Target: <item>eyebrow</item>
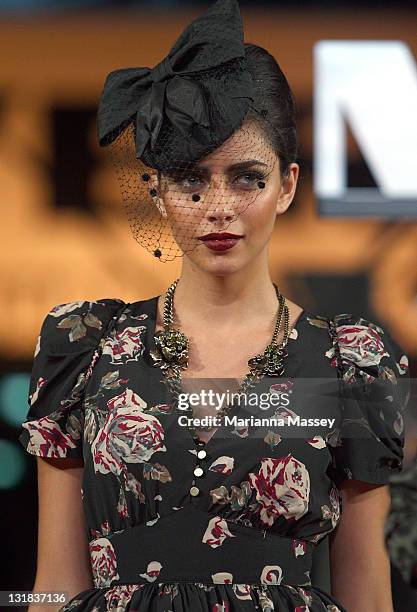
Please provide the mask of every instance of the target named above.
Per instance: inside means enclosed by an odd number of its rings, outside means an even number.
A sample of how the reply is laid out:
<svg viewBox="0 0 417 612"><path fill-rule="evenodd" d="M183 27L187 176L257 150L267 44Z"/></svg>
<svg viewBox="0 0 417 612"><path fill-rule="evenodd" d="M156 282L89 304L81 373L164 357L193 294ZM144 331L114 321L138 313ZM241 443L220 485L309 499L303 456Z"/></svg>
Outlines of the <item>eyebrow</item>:
<svg viewBox="0 0 417 612"><path fill-rule="evenodd" d="M268 165L260 160L253 159L251 160L247 160L233 164L227 167L227 172L230 172L242 170L252 167L256 165L259 166L268 167ZM205 166L197 165L196 168L198 170L207 172L210 169Z"/></svg>

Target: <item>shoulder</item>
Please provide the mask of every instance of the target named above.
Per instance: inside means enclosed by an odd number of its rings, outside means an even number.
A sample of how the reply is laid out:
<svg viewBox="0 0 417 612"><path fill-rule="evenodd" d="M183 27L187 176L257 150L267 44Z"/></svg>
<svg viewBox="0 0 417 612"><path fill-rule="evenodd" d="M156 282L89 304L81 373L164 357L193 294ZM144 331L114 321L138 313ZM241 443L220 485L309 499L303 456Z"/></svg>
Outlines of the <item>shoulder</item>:
<svg viewBox="0 0 417 612"><path fill-rule="evenodd" d="M400 344L395 340L385 326L356 314L345 313L334 315L330 322L332 337L332 346L327 355L340 374L341 387L340 392L342 415L339 438L335 438L334 457L335 478L337 482L345 478L354 479L377 484L387 484L391 476L402 469L404 438L404 417L410 394L410 381L408 367L408 358Z"/></svg>
<svg viewBox="0 0 417 612"><path fill-rule="evenodd" d="M79 300L54 305L45 315L41 327L38 339L37 349L46 348L55 353L66 352L77 352L80 348L86 350L96 345L99 340L112 321L118 319L127 305L121 298L103 298L96 300Z"/></svg>
<svg viewBox="0 0 417 612"><path fill-rule="evenodd" d="M337 313L331 316L327 316L306 311L303 332L303 350L308 354L309 360L321 362L324 357L334 370L339 369L340 374L346 382L353 382L359 378L364 382L371 382L377 378L386 378L395 383L399 378L405 378L409 371L409 360L403 348L392 336L386 327L355 313Z"/></svg>
<svg viewBox="0 0 417 612"><path fill-rule="evenodd" d="M362 374L371 378L388 378L394 381L397 377L408 373L409 361L407 356L401 345L393 337L387 328L360 315L348 313L334 315L330 322L331 333L335 346L339 351L342 362L347 369L344 377L349 379L349 371L353 372L353 368L358 368Z"/></svg>

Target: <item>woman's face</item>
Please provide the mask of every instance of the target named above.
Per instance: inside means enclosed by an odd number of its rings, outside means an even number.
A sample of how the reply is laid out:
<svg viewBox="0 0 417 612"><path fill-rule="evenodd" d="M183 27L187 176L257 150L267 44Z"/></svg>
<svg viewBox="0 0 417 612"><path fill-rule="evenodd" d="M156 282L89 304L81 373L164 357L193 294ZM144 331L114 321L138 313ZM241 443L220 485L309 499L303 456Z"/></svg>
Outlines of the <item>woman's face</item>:
<svg viewBox="0 0 417 612"><path fill-rule="evenodd" d="M267 250L277 215L285 212L292 200L295 192L299 168L297 164L291 164L288 178L280 180L280 160L256 123L250 122L241 127L222 145L199 162L187 168L177 168L161 177L159 193L176 241L186 257L203 270L217 274L229 274L245 267L256 257ZM200 238L208 234L224 232L241 237L232 242L205 241ZM234 244L229 248L223 249L222 245Z"/></svg>

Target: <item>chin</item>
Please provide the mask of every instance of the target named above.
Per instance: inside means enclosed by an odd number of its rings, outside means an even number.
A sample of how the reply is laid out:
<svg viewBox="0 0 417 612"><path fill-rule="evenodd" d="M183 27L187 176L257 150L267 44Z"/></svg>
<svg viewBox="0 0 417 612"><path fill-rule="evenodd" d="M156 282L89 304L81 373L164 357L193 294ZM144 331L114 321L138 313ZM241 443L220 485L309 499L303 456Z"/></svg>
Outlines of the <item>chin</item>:
<svg viewBox="0 0 417 612"><path fill-rule="evenodd" d="M247 263L247 258L242 256L242 254L234 254L230 251L222 254L214 253L207 250L207 252L199 251L195 250L189 257L193 264L208 273L218 275L222 275L226 276L235 273L244 268Z"/></svg>

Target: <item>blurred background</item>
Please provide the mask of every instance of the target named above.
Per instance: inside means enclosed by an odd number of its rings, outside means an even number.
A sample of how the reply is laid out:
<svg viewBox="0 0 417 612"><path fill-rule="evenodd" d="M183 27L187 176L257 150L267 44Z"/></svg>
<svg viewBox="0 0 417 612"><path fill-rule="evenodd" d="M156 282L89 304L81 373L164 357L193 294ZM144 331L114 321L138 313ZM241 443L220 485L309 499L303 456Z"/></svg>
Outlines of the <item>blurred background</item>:
<svg viewBox="0 0 417 612"><path fill-rule="evenodd" d="M0 0L0 185L2 205L0 356L0 443L1 541L8 560L1 568L0 590L32 589L36 560L37 497L35 457L27 454L16 439L26 415L29 372L42 319L52 306L69 301L118 297L130 302L162 293L179 272L181 260L163 264L139 247L130 232L111 163L96 141L95 112L105 78L112 69L130 66L155 66L187 24L210 4L193 0ZM278 219L271 247L270 270L274 281L288 298L321 315L354 312L385 326L409 356L411 377L417 374L417 105L417 18L415 1L276 1L241 1L247 41L264 46L278 59L294 93L297 105L301 172L296 197L287 213ZM367 47L363 42L383 45Z"/></svg>

